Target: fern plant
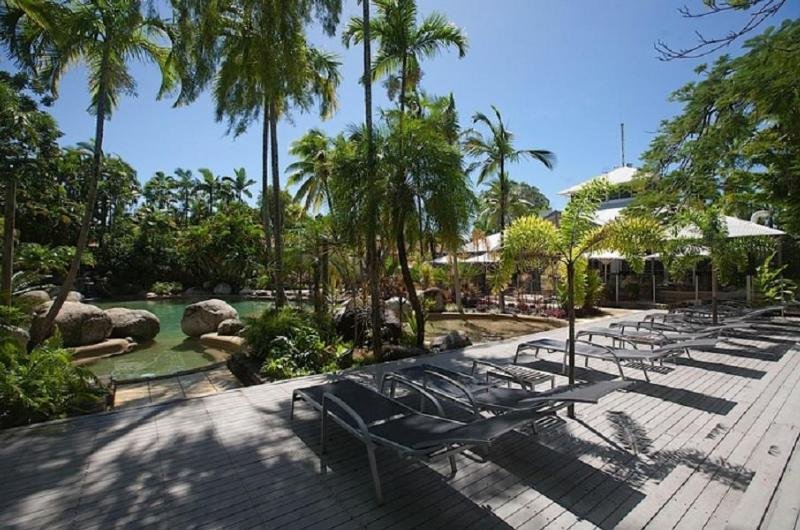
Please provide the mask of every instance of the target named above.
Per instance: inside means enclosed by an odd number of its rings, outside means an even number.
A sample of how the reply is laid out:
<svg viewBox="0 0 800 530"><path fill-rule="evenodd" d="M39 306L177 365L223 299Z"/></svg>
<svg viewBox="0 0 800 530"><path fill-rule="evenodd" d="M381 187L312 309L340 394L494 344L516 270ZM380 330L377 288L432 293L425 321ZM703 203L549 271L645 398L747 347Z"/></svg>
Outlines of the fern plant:
<svg viewBox="0 0 800 530"><path fill-rule="evenodd" d="M797 284L793 281L783 277L783 273L786 268L786 265L776 268L772 268L771 263L776 253L772 253L757 267L755 279L756 288L764 299L769 302L786 302L794 300L797 289Z"/></svg>

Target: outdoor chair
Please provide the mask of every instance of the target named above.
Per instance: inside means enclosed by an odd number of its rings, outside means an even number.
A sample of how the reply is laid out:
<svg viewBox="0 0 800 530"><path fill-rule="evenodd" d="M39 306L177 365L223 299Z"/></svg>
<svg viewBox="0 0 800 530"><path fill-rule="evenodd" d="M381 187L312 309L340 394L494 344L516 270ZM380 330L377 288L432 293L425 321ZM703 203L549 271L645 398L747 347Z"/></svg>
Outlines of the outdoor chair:
<svg viewBox="0 0 800 530"><path fill-rule="evenodd" d="M468 450L485 448L505 434L529 423L538 417L539 412L534 408L538 400L547 401L549 397L531 398L531 407L467 423L445 418L437 398L420 386L407 380L396 380L394 384L405 385L408 390L420 394L421 399L431 402L440 415L433 415L420 412L371 388L351 380L345 380L294 390L290 417L293 417L295 402L301 399L321 413L321 441L320 454L321 472L326 473L325 456L329 420L333 421L345 431L364 444L366 449L376 497L379 503L383 502L381 483L375 452L377 445L390 448L402 456L424 461L445 457L449 459L452 476L457 472L455 455ZM616 389L625 387L617 382Z"/></svg>
<svg viewBox="0 0 800 530"><path fill-rule="evenodd" d="M536 410L542 416L551 414L572 403L595 403L602 397L618 389L616 385L607 382L582 384L558 387L542 392L527 389L523 383L519 383L522 388L507 388L483 381L473 375L428 364L420 364L407 367L392 374L388 374L381 380L381 390L385 392L389 376L409 380L421 386L427 391L469 413L474 417L480 417L480 412L488 412L494 414L503 414L513 410L528 409ZM501 366L482 361L493 370L504 370ZM393 395L395 389L389 388L389 396Z"/></svg>
<svg viewBox="0 0 800 530"><path fill-rule="evenodd" d="M690 357L689 350L693 348L703 348L714 347L718 341L714 337L667 344L651 350L641 350L633 348L625 348L603 345L580 339L575 339L575 355L585 357L586 367L590 358L598 359L615 363L623 380L627 378L622 369L622 362L636 362L642 370L646 381L650 382L647 370L647 363L654 367L656 361L660 362L684 354ZM543 338L519 344L514 360L516 365L521 351L533 350L536 357L540 350L563 353L563 372L566 373L569 350L569 342L550 338Z"/></svg>

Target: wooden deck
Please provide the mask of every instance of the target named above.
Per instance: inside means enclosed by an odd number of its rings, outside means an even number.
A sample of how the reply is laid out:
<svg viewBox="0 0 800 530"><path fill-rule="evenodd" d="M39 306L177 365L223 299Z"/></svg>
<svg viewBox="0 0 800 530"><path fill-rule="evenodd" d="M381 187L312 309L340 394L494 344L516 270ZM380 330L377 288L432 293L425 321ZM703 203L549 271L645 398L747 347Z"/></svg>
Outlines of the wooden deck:
<svg viewBox="0 0 800 530"><path fill-rule="evenodd" d="M737 337L652 374L649 385L635 368L625 368L627 375L640 380L626 392L615 393L594 406L578 406L578 420L559 418L541 425L536 438L512 432L494 445L485 464L459 457L459 473L450 480L446 461L429 466L398 459L391 451L378 452L386 504L375 504L364 449L341 431L333 431L327 474L320 475L317 451L319 443L318 415L299 403L293 423L288 418L291 389L320 381L320 377L233 390L210 396L51 423L0 433L0 527L9 529L142 527L275 528L545 528L797 528L800 497L800 349L796 348L800 336L771 332L760 338L754 335ZM516 343L531 336L498 344L473 347L426 360L468 367L471 358L509 359ZM615 377L614 365L593 360L588 371L581 366L577 376L588 381ZM560 356L547 354L530 366L559 373ZM357 374L368 380L386 364ZM539 335L562 337L564 330Z"/></svg>

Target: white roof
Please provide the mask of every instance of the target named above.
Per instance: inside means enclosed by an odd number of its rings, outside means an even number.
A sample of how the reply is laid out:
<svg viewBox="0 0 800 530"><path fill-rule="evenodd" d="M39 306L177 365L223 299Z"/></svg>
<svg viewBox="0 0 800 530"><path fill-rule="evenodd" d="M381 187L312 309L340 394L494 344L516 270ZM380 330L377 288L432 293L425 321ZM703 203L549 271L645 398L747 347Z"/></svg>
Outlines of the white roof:
<svg viewBox="0 0 800 530"><path fill-rule="evenodd" d="M484 253L462 260L463 263L478 264L491 264L499 262L499 258L495 256L488 253Z"/></svg>
<svg viewBox="0 0 800 530"><path fill-rule="evenodd" d="M462 252L474 254L474 253L495 252L500 250L501 239L501 235L498 231L498 233L488 235L474 242L470 242L461 247Z"/></svg>
<svg viewBox="0 0 800 530"><path fill-rule="evenodd" d="M624 166L620 166L602 174L596 176L586 181L579 183L561 191L557 194L569 196L578 191L590 182L605 178L609 184L613 185L626 183L632 181L639 168Z"/></svg>
<svg viewBox="0 0 800 530"><path fill-rule="evenodd" d="M439 257L432 260L431 261L432 264L439 265L445 265L450 263L450 257L449 253Z"/></svg>
<svg viewBox="0 0 800 530"><path fill-rule="evenodd" d="M762 236L775 236L784 235L783 231L772 228L745 220L729 216L724 216L727 225L728 237L732 238ZM597 223L602 225L607 223L618 217L624 208L608 208L597 211L595 217ZM699 237L697 231L690 228L682 230L679 235L684 238L695 238Z"/></svg>
<svg viewBox="0 0 800 530"><path fill-rule="evenodd" d="M597 260L603 262L607 261L624 260L624 256L619 253L615 251L598 251L587 254L587 258Z"/></svg>

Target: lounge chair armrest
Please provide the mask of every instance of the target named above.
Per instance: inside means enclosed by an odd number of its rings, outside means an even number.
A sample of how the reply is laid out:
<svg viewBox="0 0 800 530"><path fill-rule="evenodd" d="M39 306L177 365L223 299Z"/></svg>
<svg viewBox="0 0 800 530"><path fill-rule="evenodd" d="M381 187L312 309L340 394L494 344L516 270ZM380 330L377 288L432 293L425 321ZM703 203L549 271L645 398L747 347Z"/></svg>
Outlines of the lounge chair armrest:
<svg viewBox="0 0 800 530"><path fill-rule="evenodd" d="M511 379L519 385L524 387L525 383L515 375L504 367L495 363L488 361L477 359L473 360L472 372L474 376L474 374L478 365L480 365L488 367L495 371L503 373L507 377Z"/></svg>
<svg viewBox="0 0 800 530"><path fill-rule="evenodd" d="M619 359L617 355L612 348L605 345L598 344L588 341L580 339L575 339L575 344L580 343L588 345L595 348L599 348L603 350L607 353L611 355L618 363Z"/></svg>
<svg viewBox="0 0 800 530"><path fill-rule="evenodd" d="M322 415L324 419L329 412L328 407L328 402L332 402L353 419L366 441L370 439L370 435L368 427L364 420L353 408L346 404L343 400L331 393L325 392L322 398Z"/></svg>
<svg viewBox="0 0 800 530"><path fill-rule="evenodd" d="M393 382L392 391L388 397L394 398L394 389L395 385L399 384L410 390L417 392L420 396L425 398L432 402L439 416L445 417L444 409L438 399L431 393L421 385L414 381L400 374L394 373L389 373L382 376L380 389L381 393L386 394L385 389L386 382ZM424 412L424 410L420 410L420 412Z"/></svg>
<svg viewBox="0 0 800 530"><path fill-rule="evenodd" d="M466 388L463 384L456 380L441 373L431 370L425 370L425 378L430 377L437 378L452 386L464 394L464 396L469 403L474 415L478 416L480 414L480 410L478 407L470 390ZM423 380L423 388L426 388L426 380Z"/></svg>

